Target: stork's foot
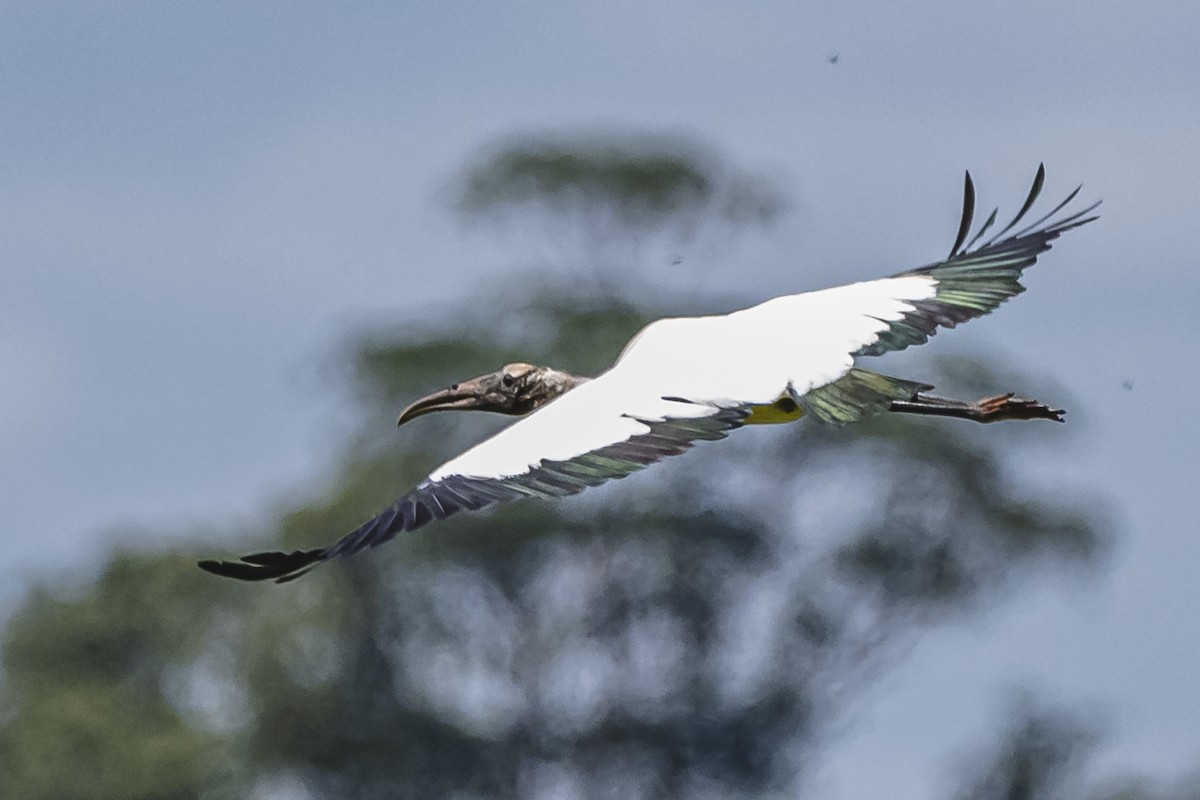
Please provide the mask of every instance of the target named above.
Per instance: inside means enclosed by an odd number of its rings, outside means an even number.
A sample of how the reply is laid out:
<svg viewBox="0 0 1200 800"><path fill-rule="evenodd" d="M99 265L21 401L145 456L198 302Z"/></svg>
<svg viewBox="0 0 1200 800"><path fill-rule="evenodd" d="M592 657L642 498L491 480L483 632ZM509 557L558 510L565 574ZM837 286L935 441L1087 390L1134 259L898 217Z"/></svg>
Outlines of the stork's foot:
<svg viewBox="0 0 1200 800"><path fill-rule="evenodd" d="M984 397L971 403L916 393L910 400L892 402L890 410L894 412L953 417L986 423L1007 420L1021 420L1044 419L1062 422L1065 411L1049 407L1035 400L1019 397L1013 393Z"/></svg>
<svg viewBox="0 0 1200 800"><path fill-rule="evenodd" d="M984 423L1005 420L1047 419L1063 423L1065 410L1051 408L1035 400L1015 396L1014 392L980 399L971 404L978 412L977 420Z"/></svg>

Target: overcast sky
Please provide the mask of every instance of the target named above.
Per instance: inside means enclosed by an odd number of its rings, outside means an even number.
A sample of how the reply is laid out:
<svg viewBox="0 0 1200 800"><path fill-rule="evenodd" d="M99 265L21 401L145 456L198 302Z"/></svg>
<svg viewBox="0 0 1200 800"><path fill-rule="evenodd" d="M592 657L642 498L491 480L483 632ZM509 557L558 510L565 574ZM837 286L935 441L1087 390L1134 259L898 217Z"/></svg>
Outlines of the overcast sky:
<svg viewBox="0 0 1200 800"><path fill-rule="evenodd" d="M1070 701L1099 701L1112 723L1106 766L1171 774L1200 765L1200 565L1195 348L1200 280L1200 11L1193 2L1044 4L614 2L583 9L560 3L172 3L101 1L0 3L0 489L3 505L0 603L11 607L32 575L84 574L121 528L157 538L251 524L291 490L318 484L351 407L319 366L351 328L374 321L427 318L513 260L485 237L464 235L446 204L446 187L466 160L497 137L522 132L642 131L692 134L745 168L773 175L797 202L780 228L729 253L688 292L752 299L884 274L943 256L957 220L962 169L973 170L984 206L1019 203L1039 160L1047 163L1052 196L1085 182L1083 198L1104 197L1103 220L1067 237L1027 282L1031 290L997 314L933 341L947 352L1000 347L1034 375L1053 376L1082 402L1036 451L1037 467L1093 492L1114 508L1119 537L1111 568L1100 580L1032 589L973 629L951 626L930 635L856 709L849 732L816 777L825 797L921 798L943 786L946 765L994 726L1003 701L996 687L1028 684Z"/></svg>

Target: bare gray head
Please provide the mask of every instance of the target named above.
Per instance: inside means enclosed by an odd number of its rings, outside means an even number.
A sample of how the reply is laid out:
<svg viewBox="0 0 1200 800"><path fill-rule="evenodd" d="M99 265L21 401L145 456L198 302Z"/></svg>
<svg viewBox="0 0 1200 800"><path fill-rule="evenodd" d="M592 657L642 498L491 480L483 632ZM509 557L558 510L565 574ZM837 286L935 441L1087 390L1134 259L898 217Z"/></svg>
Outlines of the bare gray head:
<svg viewBox="0 0 1200 800"><path fill-rule="evenodd" d="M423 397L406 407L399 416L397 424L401 425L416 417L437 411L458 410L481 410L513 415L527 414L548 403L586 380L557 369L522 363L511 363L494 372L454 384L448 388Z"/></svg>

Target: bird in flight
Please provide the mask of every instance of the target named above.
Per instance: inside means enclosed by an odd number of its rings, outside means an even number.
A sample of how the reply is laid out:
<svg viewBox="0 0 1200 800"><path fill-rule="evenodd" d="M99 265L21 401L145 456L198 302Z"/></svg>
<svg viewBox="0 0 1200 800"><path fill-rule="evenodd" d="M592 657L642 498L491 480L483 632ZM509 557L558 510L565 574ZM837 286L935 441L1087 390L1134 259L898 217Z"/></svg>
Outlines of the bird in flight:
<svg viewBox="0 0 1200 800"><path fill-rule="evenodd" d="M198 566L211 573L242 580L289 582L322 562L351 555L448 516L522 498L558 498L627 475L703 441L720 439L742 425L791 422L807 415L825 423L842 424L883 412L945 416L984 422L1012 419L1062 419L1063 411L1007 393L967 403L928 395L930 385L880 374L860 366L863 359L923 343L937 331L988 313L1023 290L1018 278L1064 232L1092 221L1098 202L1080 210L1066 210L1080 188L1034 222L1018 227L1041 193L1046 172L1040 165L1028 196L1013 220L986 240L998 216L995 209L968 242L974 216L975 193L970 174L966 173L962 217L954 245L944 260L881 279L780 297L726 315L659 319L630 339L610 369L595 378L578 377L550 367L516 363L425 396L401 411L398 425L435 411L484 410L521 417L515 423L439 467L411 491L332 545L308 550L254 553L235 561L202 560Z"/></svg>

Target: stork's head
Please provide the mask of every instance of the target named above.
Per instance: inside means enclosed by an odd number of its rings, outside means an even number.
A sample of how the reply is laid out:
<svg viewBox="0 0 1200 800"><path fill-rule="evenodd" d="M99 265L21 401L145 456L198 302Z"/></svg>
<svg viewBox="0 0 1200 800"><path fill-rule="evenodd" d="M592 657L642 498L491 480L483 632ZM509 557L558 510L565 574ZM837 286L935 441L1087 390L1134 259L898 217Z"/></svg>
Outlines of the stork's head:
<svg viewBox="0 0 1200 800"><path fill-rule="evenodd" d="M397 424L401 425L414 418L431 412L453 410L482 410L514 415L527 414L555 399L584 380L559 370L522 363L509 364L494 372L452 385L448 388L423 397L405 408L400 414Z"/></svg>

